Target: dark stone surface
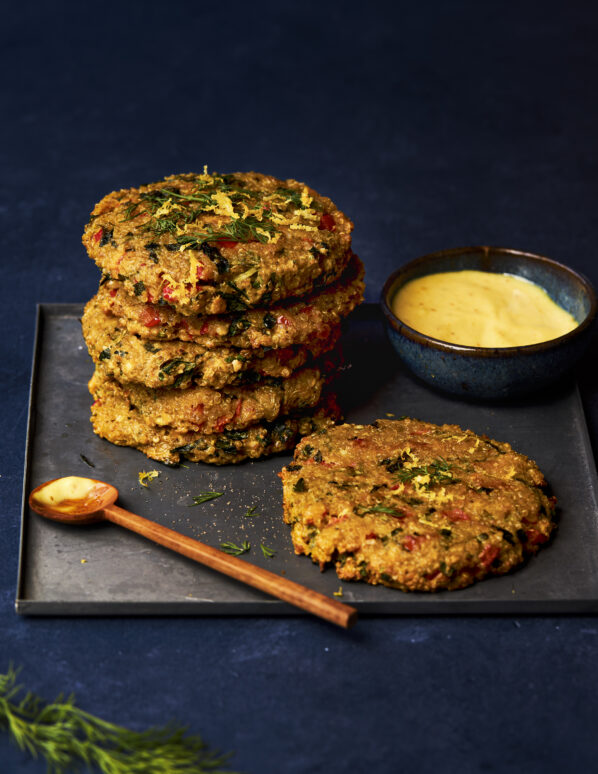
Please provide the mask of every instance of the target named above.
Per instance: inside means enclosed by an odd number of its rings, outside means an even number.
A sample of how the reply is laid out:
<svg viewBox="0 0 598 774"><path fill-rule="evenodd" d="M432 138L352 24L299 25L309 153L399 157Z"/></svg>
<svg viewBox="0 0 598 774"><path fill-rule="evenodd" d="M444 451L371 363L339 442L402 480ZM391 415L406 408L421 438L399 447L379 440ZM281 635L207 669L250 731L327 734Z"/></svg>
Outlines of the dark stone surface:
<svg viewBox="0 0 598 774"><path fill-rule="evenodd" d="M596 98L598 12L591 2L424 2L208 4L106 1L94 6L72 2L13 4L3 12L0 42L3 119L0 127L2 304L4 319L0 365L2 389L0 483L3 527L0 533L0 673L12 662L23 665L22 680L44 697L74 690L85 709L136 728L178 718L220 749L237 751L230 766L249 772L499 772L545 773L595 769L598 656L598 621L591 617L366 618L347 634L310 618L26 619L14 614L23 458L35 303L80 302L94 294L99 274L79 244L82 227L94 203L108 191L207 165L216 171L255 170L302 179L334 199L356 222L354 245L367 266L367 301L376 301L385 277L402 262L437 249L475 243L507 246L547 255L583 271L597 286L596 239L598 104ZM594 449L598 433L598 389L593 372L595 345L579 376ZM26 762L0 735L0 771L10 773L45 771L43 762Z"/></svg>

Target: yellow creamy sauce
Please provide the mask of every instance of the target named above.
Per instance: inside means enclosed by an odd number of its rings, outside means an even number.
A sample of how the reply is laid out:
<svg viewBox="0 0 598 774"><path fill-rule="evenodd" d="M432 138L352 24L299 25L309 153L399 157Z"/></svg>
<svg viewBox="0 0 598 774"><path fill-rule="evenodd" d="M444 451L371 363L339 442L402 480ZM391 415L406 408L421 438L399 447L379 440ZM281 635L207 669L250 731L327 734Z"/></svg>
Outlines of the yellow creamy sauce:
<svg viewBox="0 0 598 774"><path fill-rule="evenodd" d="M440 340L463 345L492 348L528 345L556 338L576 328L578 324L572 316L554 302L542 288L527 280L511 275L471 270L433 274L412 280L399 290L392 303L393 313L413 329Z"/></svg>
<svg viewBox="0 0 598 774"><path fill-rule="evenodd" d="M96 481L81 477L71 476L58 479L49 483L35 493L34 499L39 504L67 513L72 511L73 507L87 500L100 489L105 489L105 486Z"/></svg>

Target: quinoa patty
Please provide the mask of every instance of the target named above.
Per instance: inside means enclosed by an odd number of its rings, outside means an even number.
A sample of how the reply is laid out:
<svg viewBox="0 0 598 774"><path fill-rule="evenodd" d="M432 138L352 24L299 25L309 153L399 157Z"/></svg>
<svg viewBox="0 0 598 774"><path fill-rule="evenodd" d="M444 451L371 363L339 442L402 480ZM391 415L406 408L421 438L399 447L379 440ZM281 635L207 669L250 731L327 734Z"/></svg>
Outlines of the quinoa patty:
<svg viewBox="0 0 598 774"><path fill-rule="evenodd" d="M363 580L407 590L427 591L462 588L487 576L507 573L548 540L554 527L555 499L546 495L544 477L534 462L509 446L453 425L438 425L407 418L395 421L380 420L370 425L340 425L303 439L296 449L293 463L283 469L284 520L292 525L292 538L296 553L305 553L322 567L334 561L338 577L344 580Z"/></svg>
<svg viewBox="0 0 598 774"><path fill-rule="evenodd" d="M364 269L360 260L355 255L341 279L318 293L267 309L250 310L234 315L198 316L184 317L168 306L155 304L144 304L134 300L125 292L121 282L109 280L98 289L97 302L101 309L118 317L121 327L143 338L156 340L173 339L196 342L207 348L228 345L242 348L303 346L315 340L327 340L333 330L363 299L364 285L363 281Z"/></svg>
<svg viewBox="0 0 598 774"><path fill-rule="evenodd" d="M310 292L316 284L324 287L339 276L350 258L352 222L329 200L296 180L281 180L257 173L211 174L172 175L159 182L110 193L97 204L84 231L83 242L89 254L107 276L121 281L126 291L141 302L167 302L184 315L233 313L254 307L266 307L279 300Z"/></svg>
<svg viewBox="0 0 598 774"><path fill-rule="evenodd" d="M204 387L190 387L184 390L162 388L157 390L134 384L124 386L107 376L100 364L96 369L89 383L89 388L95 399L101 401L109 394L122 395L133 406L148 425L176 427L180 431L200 431L204 433L215 433L233 429L241 429L261 421L272 421L279 416L311 408L319 402L325 381L325 375L317 368L303 368L283 380L273 380L253 386L231 387L225 390L215 390Z"/></svg>
<svg viewBox="0 0 598 774"><path fill-rule="evenodd" d="M173 427L150 427L136 408L131 406L123 391L98 391L98 398L92 406L91 420L95 433L116 445L136 447L147 456L166 464L178 464L182 459L219 465L237 463L249 458L264 457L293 448L301 436L312 433L331 425L339 416L339 411L332 396L310 411L297 416L281 417L272 422L257 423L242 430L226 430L220 433L208 434L195 431L185 432Z"/></svg>
<svg viewBox="0 0 598 774"><path fill-rule="evenodd" d="M281 349L261 348L250 349L225 346L208 350L200 344L175 340L152 341L127 332L116 317L102 311L96 296L87 303L82 319L83 334L88 350L96 365L101 364L105 372L121 383L139 383L152 388L173 386L184 390L192 384L218 389L230 384L253 384L268 377L286 378L313 358L330 351L339 340L340 326L335 327L327 340L313 339L307 346Z"/></svg>

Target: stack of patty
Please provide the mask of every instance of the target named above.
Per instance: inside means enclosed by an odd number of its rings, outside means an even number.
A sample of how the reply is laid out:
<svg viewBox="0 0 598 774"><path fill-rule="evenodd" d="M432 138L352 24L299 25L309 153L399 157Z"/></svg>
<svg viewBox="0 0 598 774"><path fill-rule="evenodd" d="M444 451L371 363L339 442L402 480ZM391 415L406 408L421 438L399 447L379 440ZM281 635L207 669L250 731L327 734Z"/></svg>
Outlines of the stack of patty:
<svg viewBox="0 0 598 774"><path fill-rule="evenodd" d="M93 397L92 422L96 433L116 444L136 447L151 458L175 464L181 457L220 465L291 449L301 436L329 426L340 417L329 383L338 363L335 351L342 320L363 298L363 266L351 249L352 222L328 199L294 180L283 181L257 173L213 174L205 173L176 175L159 182L109 194L96 205L83 236L84 245L103 273L99 291L88 303L82 320L84 337L96 368L89 385Z"/></svg>

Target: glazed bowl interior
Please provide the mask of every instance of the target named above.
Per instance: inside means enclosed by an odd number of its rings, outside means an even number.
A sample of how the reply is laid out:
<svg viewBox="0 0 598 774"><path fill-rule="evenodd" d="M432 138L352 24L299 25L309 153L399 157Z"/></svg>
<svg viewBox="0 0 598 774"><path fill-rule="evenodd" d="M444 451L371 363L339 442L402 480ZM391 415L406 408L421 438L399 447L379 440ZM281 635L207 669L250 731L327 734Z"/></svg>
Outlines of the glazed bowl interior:
<svg viewBox="0 0 598 774"><path fill-rule="evenodd" d="M541 389L570 371L582 355L589 340L588 333L595 319L597 305L594 290L586 278L566 266L546 257L510 249L480 246L453 249L427 255L412 261L394 272L384 285L381 301L391 342L406 365L421 378L443 390L477 398L507 398ZM471 270L513 275L531 281L545 290L553 301L572 315L578 324L574 330L552 340L524 346L495 348L477 347L445 342L414 330L395 315L392 308L394 296L410 280L435 273Z"/></svg>

